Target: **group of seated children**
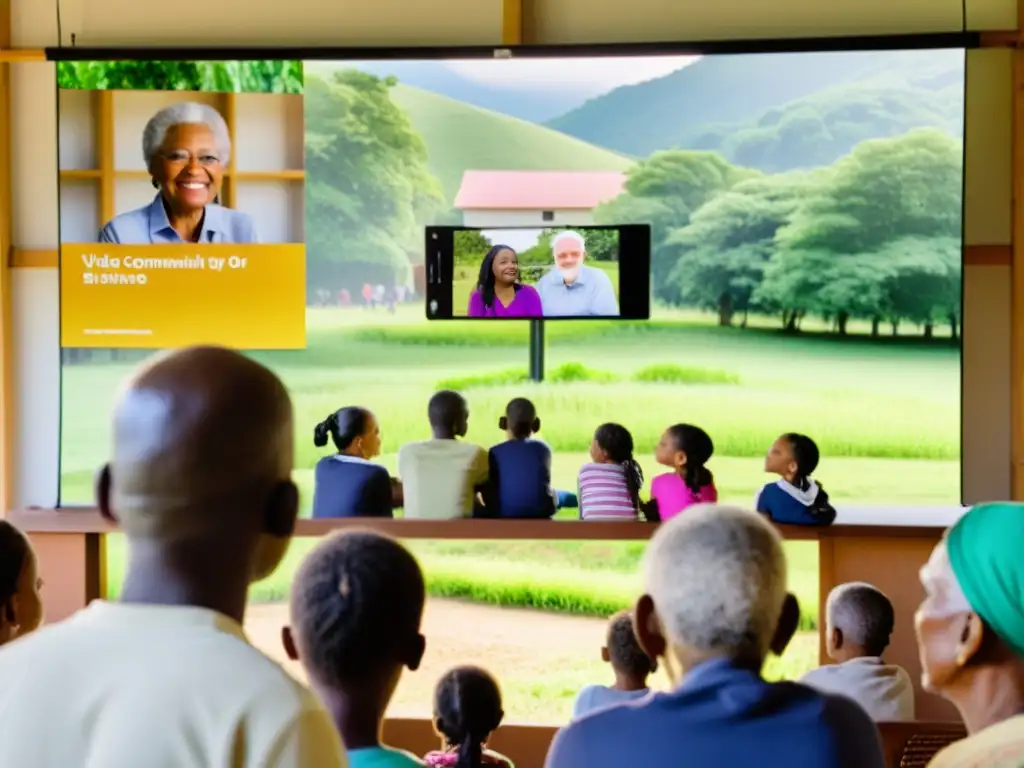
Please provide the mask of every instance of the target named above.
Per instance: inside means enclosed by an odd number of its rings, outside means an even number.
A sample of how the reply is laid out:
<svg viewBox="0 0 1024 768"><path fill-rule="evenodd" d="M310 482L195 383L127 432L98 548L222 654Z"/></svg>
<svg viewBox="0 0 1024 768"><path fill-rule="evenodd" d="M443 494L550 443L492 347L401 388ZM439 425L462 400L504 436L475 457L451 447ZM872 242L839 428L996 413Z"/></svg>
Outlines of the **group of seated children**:
<svg viewBox="0 0 1024 768"><path fill-rule="evenodd" d="M466 400L456 392L444 390L432 396L427 411L433 437L401 446L398 456L398 478L392 478L384 467L371 461L381 452L380 422L368 409L351 406L337 411L314 428L314 444L322 448L332 439L337 452L318 461L315 472L313 517L392 517L394 509L403 508L405 518L430 519L470 518L549 519L561 508L578 507L580 520L668 521L691 505L718 501L713 474L706 466L714 452L713 440L702 428L688 423L667 427L654 451L655 461L671 470L652 479L648 499L643 499L644 473L635 457L632 434L622 425L608 422L597 427L589 451L591 460L578 471L578 495L551 487L552 453L548 445L536 437L542 425L533 402L523 397L511 400L497 423L507 439L488 450L463 439L468 430L469 410ZM803 434L785 433L772 444L765 459L765 470L780 478L764 486L757 496L756 509L778 524L829 525L837 515L822 487L810 477L820 461L815 441Z"/></svg>

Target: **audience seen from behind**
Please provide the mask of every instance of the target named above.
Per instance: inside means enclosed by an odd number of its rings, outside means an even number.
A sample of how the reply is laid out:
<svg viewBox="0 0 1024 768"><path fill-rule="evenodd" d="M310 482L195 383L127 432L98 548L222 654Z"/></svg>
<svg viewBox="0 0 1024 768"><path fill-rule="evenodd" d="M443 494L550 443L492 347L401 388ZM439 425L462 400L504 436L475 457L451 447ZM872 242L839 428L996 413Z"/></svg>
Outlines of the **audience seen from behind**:
<svg viewBox="0 0 1024 768"><path fill-rule="evenodd" d="M860 706L846 697L822 693L794 682L767 683L760 672L768 652L782 653L796 629L799 607L786 588L786 564L780 536L768 522L753 512L723 506L699 505L659 527L648 548L643 565L646 594L638 600L635 611L636 636L650 656L659 660L676 684L675 690L601 710L570 724L556 736L547 758L547 768L593 768L597 766L663 766L667 755L684 755L687 768L757 765L762 767L825 766L832 768L883 768L884 760L877 728Z"/></svg>
<svg viewBox="0 0 1024 768"><path fill-rule="evenodd" d="M818 465L820 456L818 447L810 437L796 433L788 433L779 437L772 445L765 459L765 472L779 475L779 480L764 486L755 499L755 509L776 523L803 525L829 525L835 520L836 511L829 502L829 497L821 485L810 477Z"/></svg>
<svg viewBox="0 0 1024 768"><path fill-rule="evenodd" d="M582 689L575 700L573 711L573 720L595 711L613 705L643 698L649 693L648 677L657 670L657 665L640 646L634 632L631 612L623 611L610 618L605 645L601 649L602 660L611 665L615 680L611 686L591 685Z"/></svg>
<svg viewBox="0 0 1024 768"><path fill-rule="evenodd" d="M342 408L317 425L314 430L314 446L325 447L330 439L338 452L318 460L315 470L315 485L313 503L313 518L358 517L393 517L393 507L401 505L401 485L392 480L385 467L370 461L381 453L381 433L378 420L372 412L362 407L352 406Z"/></svg>
<svg viewBox="0 0 1024 768"><path fill-rule="evenodd" d="M649 516L656 512L658 520L670 519L689 507L699 503L713 503L717 501L717 494L712 473L705 466L713 454L713 443L709 435L701 428L688 424L677 424L668 428L662 436L655 450L655 458L660 465L668 467L674 471L655 477L651 484L651 500L645 508Z"/></svg>
<svg viewBox="0 0 1024 768"><path fill-rule="evenodd" d="M312 686L328 709L347 748L350 768L410 768L424 763L408 753L382 744L381 733L385 712L404 669L417 670L426 646L420 627L425 601L424 579L416 559L403 547L390 538L371 532L335 533L321 541L302 562L291 588L291 625L283 631L284 647L290 658L301 660Z"/></svg>
<svg viewBox="0 0 1024 768"><path fill-rule="evenodd" d="M312 693L247 642L242 626L249 584L270 574L282 559L295 526L299 494L291 479L294 457L292 406L283 384L270 371L236 352L210 347L189 349L161 356L139 370L120 394L113 413L112 459L98 477L98 506L127 536L129 563L118 603L98 599L73 616L6 645L0 653L0 765L37 768L175 766L345 767L344 750L327 712Z"/></svg>
<svg viewBox="0 0 1024 768"><path fill-rule="evenodd" d="M474 444L461 441L468 429L469 410L465 399L455 391L441 390L431 397L428 406L428 417L433 435L432 439L407 444L401 447L398 457L398 470L403 485L404 513L405 518L431 518L435 519L468 518L480 507L478 494L485 492L488 475L488 455L486 450Z"/></svg>
<svg viewBox="0 0 1024 768"><path fill-rule="evenodd" d="M974 506L949 531L920 572L925 597L914 618L923 669L922 683L926 690L942 695L958 708L970 736L949 746L932 760L931 768L1017 768L1024 764L1024 556L1020 550L1024 539L1024 504L996 503Z"/></svg>
<svg viewBox="0 0 1024 768"><path fill-rule="evenodd" d="M879 722L908 721L914 719L914 687L909 675L901 666L885 663L881 658L890 641L895 624L895 613L892 603L881 591L867 583L848 583L836 587L828 596L826 610L826 642L828 657L835 663L817 668L804 676L801 682L825 692L845 695L859 703L874 720Z"/></svg>
<svg viewBox="0 0 1024 768"><path fill-rule="evenodd" d="M641 506L640 493L644 481L642 469L634 457L634 445L632 436L626 428L617 423L607 423L597 427L590 448L591 462L583 465L579 471L578 479L579 493L579 517L584 520L636 521Z"/></svg>
<svg viewBox="0 0 1024 768"><path fill-rule="evenodd" d="M534 404L526 398L515 398L508 403L504 414L499 420L498 427L506 433L507 439L489 450L489 478L485 495L486 516L519 519L546 519L553 516L557 507L558 497L551 485L552 452L546 443L533 437L542 428Z"/></svg>
<svg viewBox="0 0 1024 768"><path fill-rule="evenodd" d="M39 627L43 618L43 608L40 593L42 581L38 574L38 567L36 555L26 536L7 521L0 519L0 646L31 633Z"/></svg>
<svg viewBox="0 0 1024 768"><path fill-rule="evenodd" d="M499 686L496 680L483 669L470 666L452 668L437 683L434 702L434 726L442 741L442 748L425 755L426 765L432 768L481 768L486 765L501 768L514 768L510 759L486 747L487 741L504 717Z"/></svg>

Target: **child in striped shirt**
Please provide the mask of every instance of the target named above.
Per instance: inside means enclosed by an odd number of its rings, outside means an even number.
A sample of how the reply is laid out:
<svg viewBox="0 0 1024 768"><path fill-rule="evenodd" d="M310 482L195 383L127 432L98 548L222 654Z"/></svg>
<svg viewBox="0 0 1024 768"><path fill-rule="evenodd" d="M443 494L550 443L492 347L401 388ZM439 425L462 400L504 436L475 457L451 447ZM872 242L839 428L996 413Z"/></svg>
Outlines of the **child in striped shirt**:
<svg viewBox="0 0 1024 768"><path fill-rule="evenodd" d="M637 521L640 507L640 491L643 485L643 472L633 455L633 439L628 430L619 424L608 423L600 426L596 431L590 449L591 462L581 466L578 477L580 518L584 520L607 520Z"/></svg>

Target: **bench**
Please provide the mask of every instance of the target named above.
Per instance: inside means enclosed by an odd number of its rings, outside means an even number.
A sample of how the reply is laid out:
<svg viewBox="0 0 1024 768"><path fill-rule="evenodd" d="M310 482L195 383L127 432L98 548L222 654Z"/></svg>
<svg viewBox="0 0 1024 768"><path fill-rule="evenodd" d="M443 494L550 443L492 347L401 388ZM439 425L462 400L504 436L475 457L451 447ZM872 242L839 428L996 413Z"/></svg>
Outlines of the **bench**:
<svg viewBox="0 0 1024 768"><path fill-rule="evenodd" d="M948 744L965 736L965 728L959 723L911 722L907 723L879 723L888 768L923 768L935 753ZM502 725L492 737L489 746L510 757L518 768L543 768L546 755L557 728L550 726L510 725ZM388 744L421 756L439 746L439 740L434 732L432 722L426 719L397 718L385 720L384 739Z"/></svg>

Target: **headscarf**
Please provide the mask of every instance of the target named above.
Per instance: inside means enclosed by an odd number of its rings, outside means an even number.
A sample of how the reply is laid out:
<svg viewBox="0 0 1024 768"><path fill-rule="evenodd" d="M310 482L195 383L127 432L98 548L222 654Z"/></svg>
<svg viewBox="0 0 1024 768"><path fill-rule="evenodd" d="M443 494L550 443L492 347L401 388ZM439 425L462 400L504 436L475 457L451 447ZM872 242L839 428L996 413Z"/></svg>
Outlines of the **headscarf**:
<svg viewBox="0 0 1024 768"><path fill-rule="evenodd" d="M974 612L1020 657L1024 657L1024 530L1024 503L984 503L971 508L947 533L946 545L952 569L963 592Z"/></svg>

